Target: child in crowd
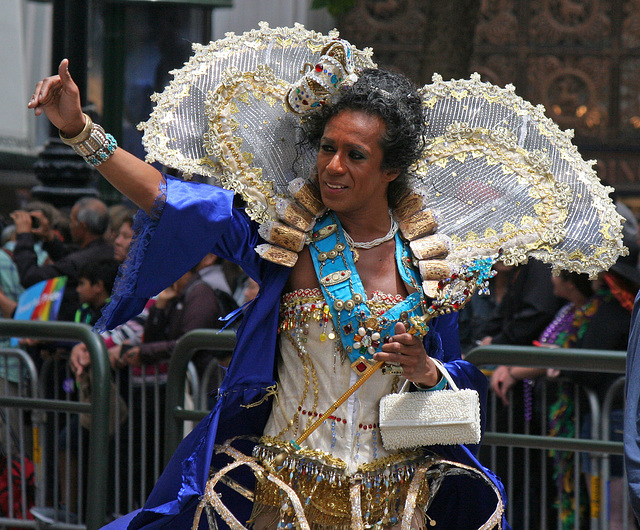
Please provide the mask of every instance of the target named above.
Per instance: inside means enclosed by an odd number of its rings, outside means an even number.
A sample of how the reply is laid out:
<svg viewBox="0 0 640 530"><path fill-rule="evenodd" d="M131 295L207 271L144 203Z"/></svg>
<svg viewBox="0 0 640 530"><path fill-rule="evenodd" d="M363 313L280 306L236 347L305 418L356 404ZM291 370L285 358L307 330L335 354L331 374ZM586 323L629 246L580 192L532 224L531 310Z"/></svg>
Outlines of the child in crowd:
<svg viewBox="0 0 640 530"><path fill-rule="evenodd" d="M110 300L110 296L117 273L119 264L114 258L97 262L92 262L84 264L80 269L78 275L78 285L76 289L79 299L80 305L77 310L75 316L75 322L87 324L93 326L100 316L103 307Z"/></svg>
<svg viewBox="0 0 640 530"><path fill-rule="evenodd" d="M119 263L114 259L108 259L84 264L78 270L78 284L76 288L80 303L75 315L75 322L93 326L100 316L103 308L110 299L111 293L118 269ZM82 414L78 420L78 416L73 416L69 425L62 429L58 442L59 452L59 465L60 485L63 489L69 481L69 494L65 504L70 507L70 511L75 511L78 500L78 485L77 481L78 467L78 459L81 450L84 458L88 457L88 429L90 425L90 416ZM91 398L91 378L89 370L78 373L71 364L72 369L75 373L81 401L89 402ZM120 403L116 400L112 401L110 415L110 422L114 422L115 406ZM89 352L83 344L77 344L73 351L79 347L85 355L89 357ZM78 430L81 426L84 432L78 441ZM115 426L110 426L110 431L114 430Z"/></svg>

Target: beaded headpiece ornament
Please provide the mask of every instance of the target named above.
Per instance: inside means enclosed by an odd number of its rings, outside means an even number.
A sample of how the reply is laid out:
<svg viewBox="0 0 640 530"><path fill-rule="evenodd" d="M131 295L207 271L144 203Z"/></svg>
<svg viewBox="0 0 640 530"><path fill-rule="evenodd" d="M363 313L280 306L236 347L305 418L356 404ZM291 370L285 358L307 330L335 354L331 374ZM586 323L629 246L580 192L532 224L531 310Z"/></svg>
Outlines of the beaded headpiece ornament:
<svg viewBox="0 0 640 530"><path fill-rule="evenodd" d="M304 76L289 89L285 102L289 111L299 115L303 115L325 104L335 93L340 87L351 84L357 80L357 76L354 72L354 65L351 46L347 41L336 39L328 44L322 49L320 61L314 65L308 64L304 66L308 69Z"/></svg>
<svg viewBox="0 0 640 530"><path fill-rule="evenodd" d="M475 287L475 279L496 258L508 264L521 264L533 256L556 268L594 275L612 265L625 250L621 241L621 220L608 196L612 190L601 185L592 167L593 163L584 161L572 143L572 132L562 132L544 113L542 106L535 107L516 95L512 86L502 88L486 83L475 73L471 79L445 82L438 76L420 90L428 127L427 146L422 157L412 169L411 191L393 212L404 238L409 241L429 295L453 296L450 277L469 277L466 288L453 281L459 294ZM179 70L163 93L152 96L157 104L149 120L140 126L149 161L157 161L181 171L186 179L195 174L240 194L247 203L247 214L261 225L260 233L267 242L256 249L264 258L292 267L318 216L325 212L319 193L308 176L314 174L316 153L303 142L299 116L328 103L356 79L360 69L374 67L371 49L359 50L340 38L335 30L326 36L297 25L292 28L272 28L262 22L259 29L240 35L231 34L206 46L194 45L195 55Z"/></svg>

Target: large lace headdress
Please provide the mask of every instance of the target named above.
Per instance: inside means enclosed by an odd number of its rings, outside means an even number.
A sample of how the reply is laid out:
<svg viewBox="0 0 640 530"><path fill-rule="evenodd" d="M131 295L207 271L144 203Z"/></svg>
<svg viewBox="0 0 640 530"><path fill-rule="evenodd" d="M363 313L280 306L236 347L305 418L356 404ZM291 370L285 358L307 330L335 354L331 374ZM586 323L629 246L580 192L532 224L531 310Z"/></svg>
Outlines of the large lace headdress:
<svg viewBox="0 0 640 530"><path fill-rule="evenodd" d="M453 295L451 285L458 284L457 292L461 300L487 278L487 268L496 258L517 266L532 256L552 265L555 270L565 269L594 275L609 268L625 250L621 241L621 217L616 213L607 189L597 179L591 163L584 161L571 141L573 133L561 131L544 113L542 106L534 106L516 95L512 86L502 88L483 82L476 73L468 80L444 81L437 74L420 92L427 115L428 141L424 154L413 169L412 190L394 213L420 267L426 291L435 294L433 280L440 280L440 296ZM261 225L261 234L267 242L256 249L266 258L292 267L323 205L310 177L315 169L315 151L302 141L300 116L330 102L340 90L354 82L360 69L375 67L370 49L358 50L332 32L326 35L311 31L298 24L291 28L272 28L262 22L259 29L239 35L231 34L208 45L194 45L194 56L179 70L163 93L153 95L156 106L149 120L140 126L149 161L157 161L181 171L186 178L196 173L244 197L249 215ZM462 276L467 284L453 281Z"/></svg>

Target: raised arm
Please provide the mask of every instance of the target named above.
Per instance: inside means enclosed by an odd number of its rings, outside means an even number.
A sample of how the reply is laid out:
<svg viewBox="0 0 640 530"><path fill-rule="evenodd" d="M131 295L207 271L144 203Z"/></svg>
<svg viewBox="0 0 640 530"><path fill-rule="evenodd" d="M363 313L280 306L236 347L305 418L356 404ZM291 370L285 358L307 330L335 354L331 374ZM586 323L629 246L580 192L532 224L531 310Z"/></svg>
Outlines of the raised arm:
<svg viewBox="0 0 640 530"><path fill-rule="evenodd" d="M82 111L79 91L69 72L69 59L63 59L59 67L58 75L48 77L38 83L27 107L33 109L38 116L44 112L53 125L57 127L65 138L72 138L80 134L85 126L85 116ZM145 211L150 213L157 195L162 176L154 167L144 162L121 148L117 148L111 156L97 167L98 171L117 189Z"/></svg>

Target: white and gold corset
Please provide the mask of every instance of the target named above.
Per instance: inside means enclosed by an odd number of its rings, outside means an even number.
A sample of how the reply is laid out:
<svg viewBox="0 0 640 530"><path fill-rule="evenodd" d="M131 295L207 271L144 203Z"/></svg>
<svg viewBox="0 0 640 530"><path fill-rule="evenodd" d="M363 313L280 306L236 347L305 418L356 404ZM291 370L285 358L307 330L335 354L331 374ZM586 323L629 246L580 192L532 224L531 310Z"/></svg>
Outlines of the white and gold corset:
<svg viewBox="0 0 640 530"><path fill-rule="evenodd" d="M264 432L265 441L280 441L286 443L298 437L311 423L334 403L358 378L345 354L320 289L297 290L284 296L281 307L279 332L280 356L278 363L278 394ZM398 389L398 378L377 372L326 420L305 442L306 449L314 452L319 459L343 468L350 474L356 472L359 466L390 456L382 446L378 425L378 408L381 397ZM382 314L403 298L375 293L368 304L373 314Z"/></svg>

